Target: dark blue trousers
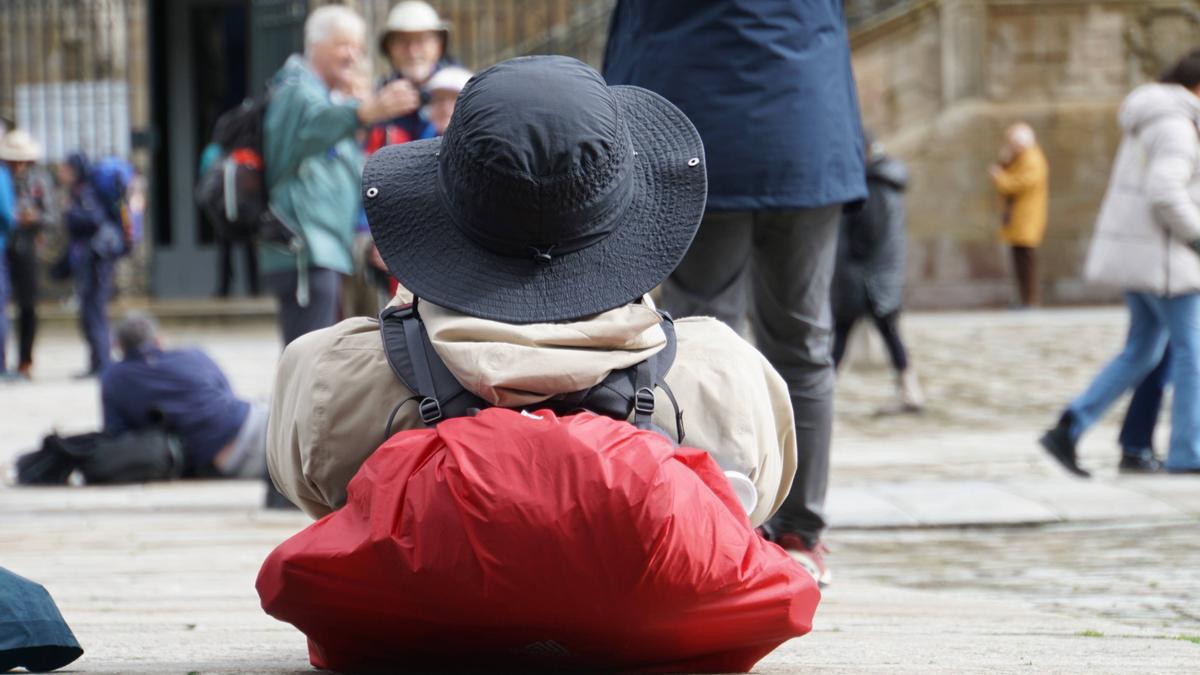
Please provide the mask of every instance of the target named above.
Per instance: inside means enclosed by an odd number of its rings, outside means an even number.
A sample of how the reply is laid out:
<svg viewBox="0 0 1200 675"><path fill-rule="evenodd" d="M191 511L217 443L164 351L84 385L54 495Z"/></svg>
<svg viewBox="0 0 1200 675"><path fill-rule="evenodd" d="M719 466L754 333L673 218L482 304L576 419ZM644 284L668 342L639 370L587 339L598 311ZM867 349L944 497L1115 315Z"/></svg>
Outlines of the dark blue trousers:
<svg viewBox="0 0 1200 675"><path fill-rule="evenodd" d="M107 311L107 305L112 291L113 261L94 259L89 264L82 266L77 275L77 293L80 306L79 310L80 327L90 351L89 371L98 373L111 362L111 347Z"/></svg>
<svg viewBox="0 0 1200 675"><path fill-rule="evenodd" d="M1164 390L1170 378L1170 346L1164 352L1161 362L1155 368L1139 385L1133 395L1123 423L1119 438L1119 443L1126 454L1138 455L1142 450L1152 448L1154 432L1159 414Z"/></svg>

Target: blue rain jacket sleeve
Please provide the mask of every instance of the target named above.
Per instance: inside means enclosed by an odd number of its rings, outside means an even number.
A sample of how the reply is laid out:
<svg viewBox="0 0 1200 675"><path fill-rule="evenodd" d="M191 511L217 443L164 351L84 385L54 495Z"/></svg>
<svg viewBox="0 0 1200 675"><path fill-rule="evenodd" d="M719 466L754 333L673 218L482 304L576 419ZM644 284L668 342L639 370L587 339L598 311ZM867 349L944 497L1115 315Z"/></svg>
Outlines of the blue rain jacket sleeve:
<svg viewBox="0 0 1200 675"><path fill-rule="evenodd" d="M709 184L708 208L712 210L750 210L818 207L861 200L866 197L863 137L841 0L620 0L612 16L603 73L611 85L631 84L653 90L673 102L692 120L704 141Z"/></svg>
<svg viewBox="0 0 1200 675"><path fill-rule="evenodd" d="M15 188L12 177L7 166L0 162L0 254L4 249L10 232L14 229L16 220L16 205Z"/></svg>

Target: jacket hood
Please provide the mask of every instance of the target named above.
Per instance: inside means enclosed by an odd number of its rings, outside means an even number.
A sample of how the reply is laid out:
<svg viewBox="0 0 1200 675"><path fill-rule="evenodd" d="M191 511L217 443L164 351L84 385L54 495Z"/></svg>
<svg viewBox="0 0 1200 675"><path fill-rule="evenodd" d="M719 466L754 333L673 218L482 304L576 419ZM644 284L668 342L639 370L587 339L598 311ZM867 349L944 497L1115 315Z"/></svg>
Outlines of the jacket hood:
<svg viewBox="0 0 1200 675"><path fill-rule="evenodd" d="M1195 122L1200 122L1200 98L1182 86L1173 84L1149 83L1139 87L1126 97L1119 114L1120 125L1126 133L1135 134L1152 122L1161 118L1171 116L1183 117Z"/></svg>
<svg viewBox="0 0 1200 675"><path fill-rule="evenodd" d="M66 158L67 164L72 168L80 183L89 179L91 174L91 163L87 155L82 152L71 152Z"/></svg>
<svg viewBox="0 0 1200 675"><path fill-rule="evenodd" d="M328 89L324 83L311 68L303 55L298 53L290 55L283 65L270 80L270 86L275 87L287 81L300 78L310 78L315 82L319 84L322 89Z"/></svg>
<svg viewBox="0 0 1200 675"><path fill-rule="evenodd" d="M532 405L558 394L574 392L594 386L614 371L632 366L655 354L666 345L666 336L660 325L661 318L647 296L642 302L626 305L577 321L548 323L512 324L473 317L440 307L424 300L420 301L420 313L434 348L449 369L466 389L494 405L509 407Z"/></svg>
<svg viewBox="0 0 1200 675"><path fill-rule="evenodd" d="M906 189L909 179L908 171L904 164L900 161L887 156L878 156L871 159L868 165L867 174L868 178L882 181L888 183L896 189L901 190Z"/></svg>

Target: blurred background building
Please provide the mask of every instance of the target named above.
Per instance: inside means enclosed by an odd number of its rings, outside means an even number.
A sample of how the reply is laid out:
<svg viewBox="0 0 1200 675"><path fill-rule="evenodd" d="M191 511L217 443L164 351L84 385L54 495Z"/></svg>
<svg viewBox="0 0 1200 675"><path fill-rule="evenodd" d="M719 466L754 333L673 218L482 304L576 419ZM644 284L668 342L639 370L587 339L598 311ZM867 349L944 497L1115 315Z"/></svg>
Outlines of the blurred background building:
<svg viewBox="0 0 1200 675"><path fill-rule="evenodd" d="M149 181L146 246L128 263L122 263L118 285L122 292L167 297L209 296L217 284L217 242L211 228L200 217L191 197L199 158L219 114L258 92L290 53L302 50L304 20L309 9L326 2L298 0L0 0L0 117L27 129L46 145L48 162L81 148L94 157L110 154L130 156ZM474 69L520 54L556 52L574 55L599 67L613 0L436 0L432 3L453 25L450 53ZM370 27L381 29L392 0L343 2L361 11ZM376 73L383 73L383 60L376 54Z"/></svg>
<svg viewBox="0 0 1200 675"><path fill-rule="evenodd" d="M1200 44L1200 2L1182 0L847 0L847 11L853 22L853 57L864 120L913 171L909 210L908 302L914 307L954 307L1007 304L1012 292L1006 269L1009 260L994 239L1002 208L986 173L1008 124L1023 118L1034 126L1050 165L1050 216L1041 256L1047 303L1054 304L1110 299L1110 292L1085 285L1080 278L1087 245L1120 137L1115 117L1121 100L1134 86L1156 77L1164 67Z"/></svg>
<svg viewBox="0 0 1200 675"><path fill-rule="evenodd" d="M986 172L1008 123L1025 118L1036 128L1051 165L1050 224L1043 254L1047 302L1066 303L1110 299L1079 280L1083 256L1119 137L1114 114L1124 94L1200 41L1200 0L845 0L864 118L889 149L911 167L908 305L914 307L962 307L1006 304L1012 294L1004 249L994 238L1001 211ZM208 296L216 285L216 237L200 219L191 199L198 157L219 114L261 88L288 53L301 50L303 17L320 0L0 0L0 116L32 131L46 146L51 161L74 149L131 156L149 182L146 249L123 265L119 284L123 291L165 297ZM453 24L450 52L474 69L523 53L566 53L599 67L612 0L433 0L432 4ZM372 27L381 28L392 0L344 1L360 11Z"/></svg>

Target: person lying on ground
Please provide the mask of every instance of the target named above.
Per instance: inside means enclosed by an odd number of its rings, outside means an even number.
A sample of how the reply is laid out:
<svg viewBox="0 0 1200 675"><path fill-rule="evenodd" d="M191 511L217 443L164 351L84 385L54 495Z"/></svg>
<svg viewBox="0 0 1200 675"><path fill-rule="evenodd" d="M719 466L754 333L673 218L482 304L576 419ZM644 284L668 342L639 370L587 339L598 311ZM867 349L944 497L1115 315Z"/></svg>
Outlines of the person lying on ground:
<svg viewBox="0 0 1200 675"><path fill-rule="evenodd" d="M111 435L163 425L180 439L185 463L184 476L261 478L265 470L264 447L268 408L265 402L250 402L235 395L224 373L208 355L196 348L165 349L159 337L156 322L146 313L130 312L120 322L114 334L123 358L106 369L100 379L105 433Z"/></svg>

